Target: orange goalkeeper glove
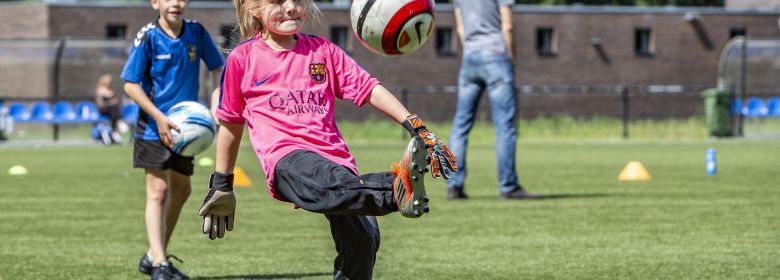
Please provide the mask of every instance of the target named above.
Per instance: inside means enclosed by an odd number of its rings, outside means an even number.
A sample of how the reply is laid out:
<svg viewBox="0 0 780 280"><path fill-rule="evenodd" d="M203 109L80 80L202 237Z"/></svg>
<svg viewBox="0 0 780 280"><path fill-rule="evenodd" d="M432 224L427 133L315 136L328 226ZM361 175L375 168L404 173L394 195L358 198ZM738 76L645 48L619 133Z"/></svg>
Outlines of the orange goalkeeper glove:
<svg viewBox="0 0 780 280"><path fill-rule="evenodd" d="M422 138L426 144L428 153L428 160L431 167L431 174L433 178L440 178L449 179L452 173L457 172L456 161L457 163L457 158L444 143L442 143L436 135L427 129L422 119L415 114L412 114L406 118L402 125L410 132L411 137L416 135Z"/></svg>

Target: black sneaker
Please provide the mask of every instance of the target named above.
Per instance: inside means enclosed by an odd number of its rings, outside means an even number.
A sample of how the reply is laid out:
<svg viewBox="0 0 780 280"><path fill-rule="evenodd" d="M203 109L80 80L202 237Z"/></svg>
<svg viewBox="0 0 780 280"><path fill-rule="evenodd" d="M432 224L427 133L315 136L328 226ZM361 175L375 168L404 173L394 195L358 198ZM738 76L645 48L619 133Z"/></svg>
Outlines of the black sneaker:
<svg viewBox="0 0 780 280"><path fill-rule="evenodd" d="M459 200L468 199L468 195L464 192L463 188L453 187L455 188L448 188L447 198L450 200Z"/></svg>
<svg viewBox="0 0 780 280"><path fill-rule="evenodd" d="M141 259L139 263L139 271L144 274L149 275L151 275L153 265L152 258L148 254L144 254Z"/></svg>
<svg viewBox="0 0 780 280"><path fill-rule="evenodd" d="M151 276L151 280L171 280L178 279L173 270L173 267L167 262L163 262L158 265L153 267L152 270Z"/></svg>
<svg viewBox="0 0 780 280"><path fill-rule="evenodd" d="M522 186L518 186L516 190L509 192L503 192L500 194L500 198L505 199L538 199L542 198L542 196L538 194L536 194L530 193L524 190Z"/></svg>
<svg viewBox="0 0 780 280"><path fill-rule="evenodd" d="M148 254L144 254L141 259L139 265L139 271L144 274L151 275L153 274L153 265L152 258ZM171 264L166 262L170 268L170 269L175 277L171 279L189 279L189 277L185 274L176 268ZM167 258L173 258L183 263L183 261L174 255L168 255ZM157 279L153 277L152 279Z"/></svg>

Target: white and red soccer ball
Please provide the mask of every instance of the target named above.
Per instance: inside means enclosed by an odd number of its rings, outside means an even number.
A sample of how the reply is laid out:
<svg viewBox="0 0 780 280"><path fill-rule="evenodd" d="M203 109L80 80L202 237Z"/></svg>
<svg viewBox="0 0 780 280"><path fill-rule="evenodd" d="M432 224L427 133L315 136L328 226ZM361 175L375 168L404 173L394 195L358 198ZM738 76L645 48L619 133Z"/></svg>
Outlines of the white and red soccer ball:
<svg viewBox="0 0 780 280"><path fill-rule="evenodd" d="M434 0L353 0L350 13L353 30L363 45L378 54L390 56L406 54L417 50L433 33L435 7Z"/></svg>

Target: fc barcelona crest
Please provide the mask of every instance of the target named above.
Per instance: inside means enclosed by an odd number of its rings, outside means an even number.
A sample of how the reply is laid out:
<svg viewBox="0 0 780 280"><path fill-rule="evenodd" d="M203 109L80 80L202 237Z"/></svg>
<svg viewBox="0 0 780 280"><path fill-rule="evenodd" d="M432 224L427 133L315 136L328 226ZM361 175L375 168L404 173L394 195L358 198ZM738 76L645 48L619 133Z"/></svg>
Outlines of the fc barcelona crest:
<svg viewBox="0 0 780 280"><path fill-rule="evenodd" d="M325 65L324 63L312 63L314 64L310 64L310 75L312 79L315 83L322 83L326 81L326 74L327 76Z"/></svg>

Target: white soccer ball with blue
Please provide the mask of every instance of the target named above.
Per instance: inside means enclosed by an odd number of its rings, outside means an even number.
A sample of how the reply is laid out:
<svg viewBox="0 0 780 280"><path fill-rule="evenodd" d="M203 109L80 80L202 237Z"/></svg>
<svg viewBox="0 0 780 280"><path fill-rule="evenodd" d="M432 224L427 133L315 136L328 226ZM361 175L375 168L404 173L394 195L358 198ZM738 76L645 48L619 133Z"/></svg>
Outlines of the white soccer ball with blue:
<svg viewBox="0 0 780 280"><path fill-rule="evenodd" d="M353 0L350 13L353 30L363 45L375 52L382 55L391 56L407 54L415 51L423 45L433 32L435 8L434 0Z"/></svg>
<svg viewBox="0 0 780 280"><path fill-rule="evenodd" d="M172 149L176 153L185 156L192 157L208 149L214 141L216 134L216 125L208 108L198 102L186 101L177 104L170 108L166 114L169 119L179 127L178 131L172 128L171 132L174 143Z"/></svg>

